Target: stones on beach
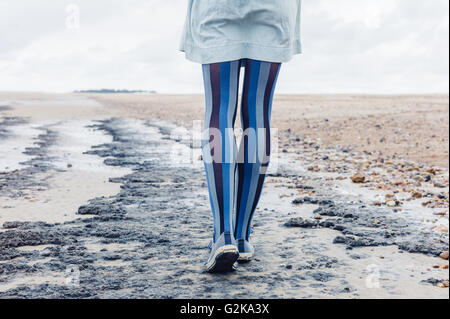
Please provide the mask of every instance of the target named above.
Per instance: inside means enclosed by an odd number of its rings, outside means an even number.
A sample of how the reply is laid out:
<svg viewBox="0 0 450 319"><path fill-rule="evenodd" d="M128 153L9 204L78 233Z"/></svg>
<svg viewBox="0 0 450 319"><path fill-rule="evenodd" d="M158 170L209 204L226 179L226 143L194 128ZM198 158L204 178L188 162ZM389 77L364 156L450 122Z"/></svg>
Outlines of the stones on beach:
<svg viewBox="0 0 450 319"><path fill-rule="evenodd" d="M426 172L432 175L436 175L440 170L440 169L433 167L432 167L428 169L427 168Z"/></svg>
<svg viewBox="0 0 450 319"><path fill-rule="evenodd" d="M310 218L289 221L287 224L291 227L310 228L310 229L327 228L342 232L343 236L336 237L334 243L340 243L346 245L348 250L357 247L372 246L397 245L403 251L414 253L418 252L437 255L442 251L442 244L446 241L436 241L439 234L435 234L420 239L414 236L408 231L409 227L405 217L391 219L388 212L383 209L390 207L393 214L402 211L403 201L410 201L414 192L420 192L424 198L440 200L437 194L425 189L419 189L411 185L411 181L406 178L391 177L388 182L378 182L385 164L381 159L378 165L381 169L366 173L370 176L370 181L360 185L364 187L381 186L375 188L386 192L385 199L378 199L367 206L364 200L352 202L333 202L332 206L327 206L317 195L300 197L292 201L293 205L308 204L319 205ZM404 164L404 172L415 171L419 165L408 166ZM390 165L396 168L391 171L395 174L403 168L392 161ZM303 186L304 182L298 184L298 178L292 177L296 182L293 184ZM323 216L319 220L317 215ZM448 196L445 192L442 197ZM354 223L358 219L362 221ZM289 175L284 178L291 178Z"/></svg>
<svg viewBox="0 0 450 319"><path fill-rule="evenodd" d="M333 240L333 244L345 244L347 247L347 249L352 249L358 247L373 247L382 245L381 243L377 241L372 238L359 238L352 236L338 236Z"/></svg>
<svg viewBox="0 0 450 319"><path fill-rule="evenodd" d="M438 256L442 259L447 260L449 259L449 251L447 251L442 253Z"/></svg>
<svg viewBox="0 0 450 319"><path fill-rule="evenodd" d="M308 220L301 217L294 217L296 218L292 218L284 224L287 227L293 227L306 228L310 228L317 227L318 225L318 221Z"/></svg>
<svg viewBox="0 0 450 319"><path fill-rule="evenodd" d="M401 186L403 187L406 186L406 183L402 180L397 180L392 183L393 186L398 186L396 187Z"/></svg>
<svg viewBox="0 0 450 319"><path fill-rule="evenodd" d="M448 192L444 192L449 185L446 170L408 159L395 154L385 155L380 151L368 151L342 145L331 145L321 142L321 146L318 150L314 146L319 143L319 139L315 139L310 136L301 136L302 143L297 143L286 141L290 146L298 149L297 153L299 158L307 160L305 166L310 172L337 173L332 177L326 177L330 182L351 179L352 183L358 184L363 188L384 191L402 195L397 198L401 201L411 201L424 199L423 206L429 208L448 208ZM376 200L372 205L381 207L386 205L386 201ZM373 145L376 140L371 137L370 139ZM398 203L393 208L398 207L404 203ZM355 174L350 174L352 170ZM386 124L381 123L382 127ZM388 204L392 206L393 202Z"/></svg>
<svg viewBox="0 0 450 319"><path fill-rule="evenodd" d="M420 282L426 284L430 284L434 286L438 286L441 282L442 284L442 280L434 278L428 278L430 279L423 280Z"/></svg>
<svg viewBox="0 0 450 319"><path fill-rule="evenodd" d="M391 200L386 202L386 206L391 207L396 207L397 205L395 201Z"/></svg>
<svg viewBox="0 0 450 319"><path fill-rule="evenodd" d="M107 254L103 256L103 259L107 261L111 261L120 260L121 258L122 257L118 254Z"/></svg>
<svg viewBox="0 0 450 319"><path fill-rule="evenodd" d="M382 206L383 203L380 201L375 201L371 204L374 206Z"/></svg>
<svg viewBox="0 0 450 319"><path fill-rule="evenodd" d="M438 216L444 216L449 215L449 212L447 211L436 211L438 212L433 212L433 215Z"/></svg>
<svg viewBox="0 0 450 319"><path fill-rule="evenodd" d="M440 288L449 288L449 282L448 280L437 284L436 286Z"/></svg>
<svg viewBox="0 0 450 319"><path fill-rule="evenodd" d="M424 195L420 192L414 192L412 195L413 198L418 199L422 198L423 196Z"/></svg>
<svg viewBox="0 0 450 319"><path fill-rule="evenodd" d="M434 185L434 187L439 188L445 188L447 187L444 183L440 182L435 182Z"/></svg>
<svg viewBox="0 0 450 319"><path fill-rule="evenodd" d="M345 237L341 236L337 236L333 241L334 244L345 244L347 240Z"/></svg>
<svg viewBox="0 0 450 319"><path fill-rule="evenodd" d="M331 217L338 216L338 213L332 208L334 207L323 208L325 207L320 207L312 212L315 214L318 214L322 216L327 216Z"/></svg>
<svg viewBox="0 0 450 319"><path fill-rule="evenodd" d="M429 200L429 201L422 202L422 206L426 207L432 204L432 201Z"/></svg>
<svg viewBox="0 0 450 319"><path fill-rule="evenodd" d="M444 265L433 265L433 268L436 269L441 269L446 270L450 267L449 266L448 264Z"/></svg>
<svg viewBox="0 0 450 319"><path fill-rule="evenodd" d="M366 182L366 178L363 174L359 173L357 173L357 174L351 177L352 182L355 183L364 183Z"/></svg>
<svg viewBox="0 0 450 319"><path fill-rule="evenodd" d="M297 198L292 201L292 202L294 205L305 204L317 204L320 202L316 199L314 199L310 197L307 196L302 198Z"/></svg>
<svg viewBox="0 0 450 319"><path fill-rule="evenodd" d="M386 206L389 207L393 208L394 207L399 207L401 205L401 201L394 199L395 200L390 200L386 202Z"/></svg>

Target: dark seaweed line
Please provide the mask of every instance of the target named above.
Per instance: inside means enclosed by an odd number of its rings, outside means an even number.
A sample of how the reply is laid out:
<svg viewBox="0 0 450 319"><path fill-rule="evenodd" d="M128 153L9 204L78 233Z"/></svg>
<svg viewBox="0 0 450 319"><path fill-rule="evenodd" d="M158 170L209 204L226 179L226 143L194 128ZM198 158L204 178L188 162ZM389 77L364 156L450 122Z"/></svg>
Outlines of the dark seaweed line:
<svg viewBox="0 0 450 319"><path fill-rule="evenodd" d="M25 148L24 154L31 156L29 160L20 164L25 166L24 168L16 170L12 172L4 173L0 174L0 191L3 196L11 198L21 198L28 199L28 190L32 189L43 190L48 188L48 184L46 182L46 178L41 175L39 181L36 177L37 174L47 173L52 170L57 171L52 163L56 158L49 156L49 148L56 144L58 137L58 133L51 129L51 125L36 128L44 132L35 138L34 146ZM7 122L9 126L27 123L24 119L18 118L7 118L3 120ZM0 129L2 127L0 122Z"/></svg>

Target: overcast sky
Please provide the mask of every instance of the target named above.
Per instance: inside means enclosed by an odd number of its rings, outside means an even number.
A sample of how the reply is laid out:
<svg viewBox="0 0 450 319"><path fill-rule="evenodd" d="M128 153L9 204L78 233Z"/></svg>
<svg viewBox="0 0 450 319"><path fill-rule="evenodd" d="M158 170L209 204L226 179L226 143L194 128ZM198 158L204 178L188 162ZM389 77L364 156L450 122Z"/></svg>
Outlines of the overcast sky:
<svg viewBox="0 0 450 319"><path fill-rule="evenodd" d="M177 51L186 13L187 0L81 0L77 1L53 0L0 0L0 90L72 91L77 89L116 88L155 90L162 93L199 93L203 90L200 65L185 60L183 54ZM283 66L279 79L278 92L289 93L449 93L449 0L303 0L302 27L304 53Z"/></svg>

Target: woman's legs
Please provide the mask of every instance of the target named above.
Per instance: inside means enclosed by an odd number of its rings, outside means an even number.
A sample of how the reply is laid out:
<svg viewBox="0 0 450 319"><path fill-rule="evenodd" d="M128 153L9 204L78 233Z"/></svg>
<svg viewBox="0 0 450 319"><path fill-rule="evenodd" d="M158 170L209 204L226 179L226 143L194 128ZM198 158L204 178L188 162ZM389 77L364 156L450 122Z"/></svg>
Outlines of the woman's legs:
<svg viewBox="0 0 450 319"><path fill-rule="evenodd" d="M252 218L260 197L267 167L269 163L270 151L270 120L272 101L280 64L246 59L245 60L203 65L203 71L206 97L205 134L202 139L203 156L207 177L210 198L214 219L214 241L216 242L222 234L234 234L235 238L248 240ZM245 62L245 73L241 112L242 126L244 133L238 153L233 131L236 115L238 96L240 66ZM233 212L237 213L233 220ZM227 239L225 244L231 243Z"/></svg>
<svg viewBox="0 0 450 319"><path fill-rule="evenodd" d="M245 73L243 94L242 98L241 115L242 126L244 133L239 149L237 171L237 199L235 227L235 238L238 240L249 240L252 218L261 194L267 168L268 168L270 155L270 126L271 110L274 91L280 67L280 63L274 63L251 60L246 60Z"/></svg>
<svg viewBox="0 0 450 319"><path fill-rule="evenodd" d="M206 111L204 129L204 135L202 139L203 156L207 177L210 198L214 219L214 243L218 240L221 235L225 233L225 244L230 244L233 236L233 216L235 201L235 174L237 147L233 131L237 107L241 60L221 63L203 65L203 70L206 99Z"/></svg>

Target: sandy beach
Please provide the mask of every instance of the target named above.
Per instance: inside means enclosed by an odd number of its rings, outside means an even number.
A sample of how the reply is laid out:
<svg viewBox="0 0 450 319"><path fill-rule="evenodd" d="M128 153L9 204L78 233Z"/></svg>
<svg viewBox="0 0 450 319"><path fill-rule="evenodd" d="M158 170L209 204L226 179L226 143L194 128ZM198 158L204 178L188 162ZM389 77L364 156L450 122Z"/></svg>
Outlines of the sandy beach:
<svg viewBox="0 0 450 319"><path fill-rule="evenodd" d="M311 139L322 140L325 146L343 145L352 147L361 152L380 152L387 156L403 157L415 161L448 168L449 124L448 116L449 106L449 95L405 95L401 96L365 95L276 95L272 115L272 126L283 132L290 130L294 134ZM165 120L169 118L176 124L191 127L193 121L203 120L204 100L203 95L131 95L110 94L108 95L91 95L90 97L106 104L119 111L124 111L140 118L154 118Z"/></svg>
<svg viewBox="0 0 450 319"><path fill-rule="evenodd" d="M191 140L193 127L203 118L203 95L120 94L57 94L0 92L0 298L343 298L448 298L449 95L368 96L363 95L279 95L275 98L272 117L278 145L260 204L255 214L253 239L257 253L254 261L227 275L210 275L201 271L212 227L207 188L198 146Z"/></svg>

